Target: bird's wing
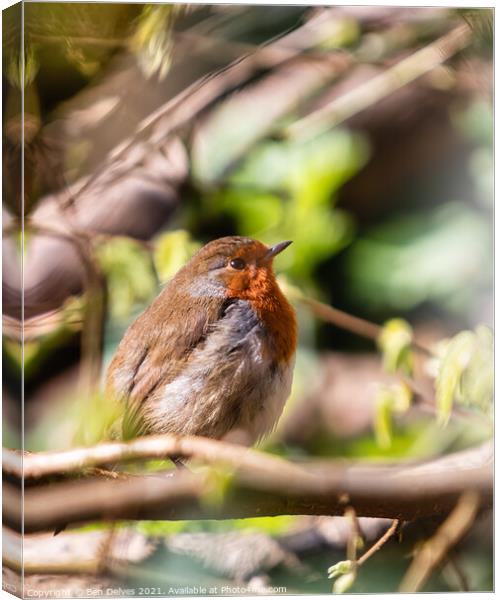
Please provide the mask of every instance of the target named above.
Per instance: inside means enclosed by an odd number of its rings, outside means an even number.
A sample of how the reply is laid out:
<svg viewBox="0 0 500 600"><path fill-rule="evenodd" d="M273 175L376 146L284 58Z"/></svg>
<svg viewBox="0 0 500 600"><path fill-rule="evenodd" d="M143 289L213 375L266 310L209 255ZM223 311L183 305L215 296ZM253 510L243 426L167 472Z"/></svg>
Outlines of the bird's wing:
<svg viewBox="0 0 500 600"><path fill-rule="evenodd" d="M142 426L138 417L142 403L159 386L165 385L174 379L182 370L191 353L205 338L211 326L223 316L229 303L221 303L220 298L204 298L196 303L166 289L152 304L129 328L120 343L108 370L107 379L107 391L125 400L127 405L124 421L130 437L143 433Z"/></svg>
<svg viewBox="0 0 500 600"><path fill-rule="evenodd" d="M269 387L269 378L272 361L268 346L268 340L258 316L248 301L236 300L225 311L221 318L210 326L206 336L193 350L183 369L173 381L152 391L143 407L142 416L151 429L188 435L199 435L218 438L226 434L238 422L248 424L253 416L252 410L259 410Z"/></svg>

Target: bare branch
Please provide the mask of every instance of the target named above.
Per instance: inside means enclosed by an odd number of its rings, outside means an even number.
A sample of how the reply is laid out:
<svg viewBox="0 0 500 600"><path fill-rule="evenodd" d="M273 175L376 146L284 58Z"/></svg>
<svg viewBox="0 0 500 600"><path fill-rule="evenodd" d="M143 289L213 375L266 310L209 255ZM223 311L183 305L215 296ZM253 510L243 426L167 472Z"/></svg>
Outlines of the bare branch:
<svg viewBox="0 0 500 600"><path fill-rule="evenodd" d="M298 295L297 299L303 304L308 307L315 316L342 329L376 342L382 332L382 327L379 325L340 310L307 296ZM407 384L416 396L416 405L422 410L436 414L436 409L433 386L429 382L422 378L417 379L408 377L401 374L400 378ZM464 419L473 419L484 423L488 420L486 416L476 411L461 407L453 406L452 411L453 416ZM410 345L413 351L429 358L433 356L432 351L417 340L412 340Z"/></svg>
<svg viewBox="0 0 500 600"><path fill-rule="evenodd" d="M238 518L298 514L343 515L347 506L352 506L358 515L385 517L404 520L445 513L451 510L464 491L475 490L480 498L482 506L490 506L492 496L492 450L490 444L423 463L410 465L370 466L334 461L295 463L231 444L200 438L176 438L172 435L138 439L128 444L114 443L56 453L26 455L24 461L26 480L24 499L24 525L26 532L53 528L66 523L98 520ZM220 502L213 502L214 494L217 490L217 477L212 470L132 477L126 481L95 478L45 485L29 486L30 480L60 473L68 475L78 469L127 460L164 457L172 454L229 467L230 487ZM19 529L22 519L19 488L6 482L4 486L4 520L7 525ZM22 470L19 453L4 450L4 470L11 477L20 477Z"/></svg>
<svg viewBox="0 0 500 600"><path fill-rule="evenodd" d="M299 300L309 308L314 315L323 320L360 336L376 341L379 337L382 331L382 327L367 320L357 317L328 305L312 298L302 296ZM413 350L418 352L426 356L432 356L432 352L427 348L416 341L412 341L411 345Z"/></svg>
<svg viewBox="0 0 500 600"><path fill-rule="evenodd" d="M23 463L23 470L21 470L20 453L13 450L3 449L3 470L5 474L27 479L39 479L46 476L61 474L71 474L84 468L103 466L121 462L145 459L167 459L171 456L177 456L181 458L196 458L206 463L216 463L235 468L247 468L261 471L264 475L280 471L289 477L303 475L301 467L278 457L248 449L244 446L222 442L206 438L190 436L182 437L166 434L164 435L142 437L129 442L110 442L86 448L85 447L56 452L25 453Z"/></svg>
<svg viewBox="0 0 500 600"><path fill-rule="evenodd" d="M471 29L466 25L461 25L434 42L412 54L384 72L314 112L288 126L285 130L285 135L293 138L312 137L326 129L333 128L350 117L374 104L442 64L469 44L471 37Z"/></svg>
<svg viewBox="0 0 500 600"><path fill-rule="evenodd" d="M471 588L466 574L463 569L461 564L457 557L454 549L453 548L448 551L448 555L446 561L444 572L445 573L448 571L453 573L458 582L459 586L459 590L465 592L469 592Z"/></svg>
<svg viewBox="0 0 500 600"><path fill-rule="evenodd" d="M425 543L415 557L404 577L399 588L399 592L412 593L418 592L426 582L434 569L443 561L449 550L455 546L471 527L481 504L480 495L475 491L466 491L460 498L455 508L433 537Z"/></svg>
<svg viewBox="0 0 500 600"><path fill-rule="evenodd" d="M321 11L304 24L291 32L286 32L266 42L253 51L241 56L214 72L210 72L204 75L160 107L141 122L131 136L118 145L99 169L81 182L80 186L75 191L74 196L78 197L88 189L120 159L124 157L131 147L144 137L148 137L148 151L164 142L169 135L176 133L188 124L226 91L233 89L245 82L260 68L270 69L279 65L328 39L330 30L328 26L335 17L335 12L330 9ZM352 60L344 53L338 51L338 58L343 69L351 65ZM128 160L127 169L132 165Z"/></svg>
<svg viewBox="0 0 500 600"><path fill-rule="evenodd" d="M73 246L77 253L84 268L85 278L85 289L87 296L85 305L81 341L82 354L81 381L82 389L89 393L98 385L102 361L102 347L106 293L106 287L105 280L94 254L90 235L83 230L73 227L67 221L63 227L55 227L49 224L28 220L29 231L62 240Z"/></svg>
<svg viewBox="0 0 500 600"><path fill-rule="evenodd" d="M394 535L397 529L399 523L399 519L394 519L392 523L386 532L356 561L358 567L363 564L374 554L381 549L384 544Z"/></svg>

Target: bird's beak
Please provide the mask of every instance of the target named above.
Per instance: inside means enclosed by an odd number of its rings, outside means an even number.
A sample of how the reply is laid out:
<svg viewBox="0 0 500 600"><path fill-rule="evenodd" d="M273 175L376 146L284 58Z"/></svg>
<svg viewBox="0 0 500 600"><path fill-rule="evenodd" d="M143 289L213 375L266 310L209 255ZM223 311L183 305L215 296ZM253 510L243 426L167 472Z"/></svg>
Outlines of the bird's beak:
<svg viewBox="0 0 500 600"><path fill-rule="evenodd" d="M264 255L265 260L270 260L287 248L292 242L291 240L287 240L279 243L273 246L266 252L265 257Z"/></svg>

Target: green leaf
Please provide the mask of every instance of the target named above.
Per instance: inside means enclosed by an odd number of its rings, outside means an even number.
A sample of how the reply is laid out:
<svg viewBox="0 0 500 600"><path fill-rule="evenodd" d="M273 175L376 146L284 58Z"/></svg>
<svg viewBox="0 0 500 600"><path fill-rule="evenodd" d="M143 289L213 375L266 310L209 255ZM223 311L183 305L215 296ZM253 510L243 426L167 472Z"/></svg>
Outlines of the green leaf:
<svg viewBox="0 0 500 600"><path fill-rule="evenodd" d="M5 75L11 85L20 89L24 88L34 81L39 69L39 63L32 45L25 45L25 50L23 56L16 54L11 56L5 71ZM22 81L24 75L24 81Z"/></svg>
<svg viewBox="0 0 500 600"><path fill-rule="evenodd" d="M191 239L190 234L185 230L177 230L165 233L156 238L153 258L156 270L160 280L163 282L174 276L177 271L188 262L195 252L199 249L200 245Z"/></svg>
<svg viewBox="0 0 500 600"><path fill-rule="evenodd" d="M470 331L462 331L458 335L451 339L448 343L440 364L435 382L436 394L436 400L438 415L438 420L442 425L446 425L450 417L454 399L457 393L460 379L471 358L474 347L474 334Z"/></svg>
<svg viewBox="0 0 500 600"><path fill-rule="evenodd" d="M139 18L136 30L130 41L130 48L137 55L138 63L145 76L149 78L157 73L160 81L166 76L170 67L173 44L172 30L177 16L186 9L181 6L172 4L164 5L146 5Z"/></svg>
<svg viewBox="0 0 500 600"><path fill-rule="evenodd" d="M389 396L384 389L380 389L376 397L375 404L375 416L374 425L375 435L378 445L382 448L388 448L391 446L392 438L392 410Z"/></svg>
<svg viewBox="0 0 500 600"><path fill-rule="evenodd" d="M390 391L392 396L392 407L394 412L398 414L402 414L406 412L410 407L413 396L413 393L409 385L404 382L400 382L395 384L390 387Z"/></svg>
<svg viewBox="0 0 500 600"><path fill-rule="evenodd" d="M100 392L96 392L91 396L75 400L75 412L78 416L78 424L75 432L74 443L77 446L92 446L105 440L110 439L111 431L123 413L123 407L120 402L115 399L106 396Z"/></svg>
<svg viewBox="0 0 500 600"><path fill-rule="evenodd" d="M97 250L97 258L103 271L106 276L110 301L110 312L114 318L123 318L129 315L135 303L148 300L152 297L156 289L156 280L152 265L151 258L148 252L132 239L116 237L100 245Z"/></svg>
<svg viewBox="0 0 500 600"><path fill-rule="evenodd" d="M328 570L328 577L331 579L336 579L333 585L332 592L340 594L346 592L353 584L356 578L357 570L355 561L345 560L332 565Z"/></svg>
<svg viewBox="0 0 500 600"><path fill-rule="evenodd" d="M435 382L437 411L439 424L446 425L450 417L454 401L488 412L491 407L493 396L493 337L491 332L486 326L479 326L474 332L467 330L461 332L444 344Z"/></svg>
<svg viewBox="0 0 500 600"><path fill-rule="evenodd" d="M345 560L344 561L340 561L336 563L328 568L328 578L332 579L341 575L349 573L353 568L355 564L352 560Z"/></svg>
<svg viewBox="0 0 500 600"><path fill-rule="evenodd" d="M359 38L360 34L360 29L356 20L349 18L340 18L324 22L325 32L329 36L320 42L319 47L327 50L353 45Z"/></svg>
<svg viewBox="0 0 500 600"><path fill-rule="evenodd" d="M342 594L346 592L351 588L354 583L356 579L357 572L354 570L350 572L340 576L335 582L332 589L333 593L338 594Z"/></svg>
<svg viewBox="0 0 500 600"><path fill-rule="evenodd" d="M383 365L385 370L390 373L394 373L401 371L409 375L413 372L414 363L411 345L413 338L413 331L410 325L404 319L392 319L384 324L382 331L377 341L379 347L383 354Z"/></svg>
<svg viewBox="0 0 500 600"><path fill-rule="evenodd" d="M412 392L409 386L402 382L391 385L379 384L377 393L375 399L375 410L374 429L377 442L380 447L385 449L390 447L392 443L392 419L394 414L403 414L410 406L412 398Z"/></svg>
<svg viewBox="0 0 500 600"><path fill-rule="evenodd" d="M457 399L460 404L477 408L485 413L489 413L492 405L494 390L494 343L492 330L483 325L479 325L475 331L476 339L475 350L472 355L471 359L460 380L459 391Z"/></svg>

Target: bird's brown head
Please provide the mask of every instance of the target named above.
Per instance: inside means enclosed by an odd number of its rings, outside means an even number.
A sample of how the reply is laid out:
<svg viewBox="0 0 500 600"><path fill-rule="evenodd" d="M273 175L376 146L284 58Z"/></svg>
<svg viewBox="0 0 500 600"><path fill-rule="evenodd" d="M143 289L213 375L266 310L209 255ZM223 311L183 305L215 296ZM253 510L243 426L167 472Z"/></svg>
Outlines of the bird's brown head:
<svg viewBox="0 0 500 600"><path fill-rule="evenodd" d="M270 247L254 239L237 236L231 236L214 240L203 247L191 260L185 268L192 283L192 294L197 295L213 295L252 300L256 300L263 295L272 293L277 286L273 270L273 259L292 243L285 241Z"/></svg>

